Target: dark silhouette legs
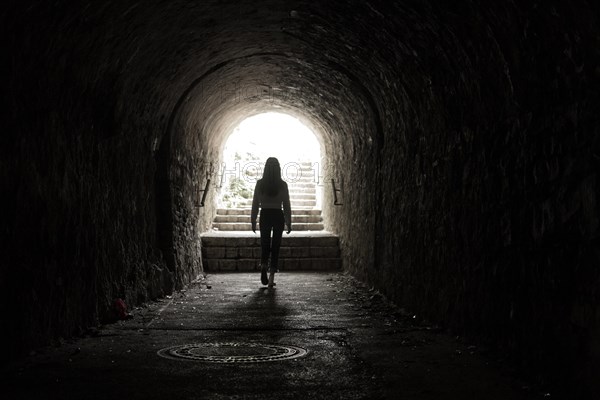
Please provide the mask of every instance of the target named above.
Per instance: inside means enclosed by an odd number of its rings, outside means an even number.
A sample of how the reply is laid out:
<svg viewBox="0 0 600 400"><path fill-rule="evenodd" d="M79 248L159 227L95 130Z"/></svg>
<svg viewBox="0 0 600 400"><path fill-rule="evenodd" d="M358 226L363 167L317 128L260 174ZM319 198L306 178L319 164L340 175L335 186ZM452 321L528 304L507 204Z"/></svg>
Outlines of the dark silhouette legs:
<svg viewBox="0 0 600 400"><path fill-rule="evenodd" d="M278 267L279 252L281 243L282 235L284 228L284 216L282 210L278 209L261 209L259 222L260 224L261 248L261 264L266 265L269 260L269 255L271 260L269 272L273 273L277 271ZM273 234L271 239L271 230Z"/></svg>

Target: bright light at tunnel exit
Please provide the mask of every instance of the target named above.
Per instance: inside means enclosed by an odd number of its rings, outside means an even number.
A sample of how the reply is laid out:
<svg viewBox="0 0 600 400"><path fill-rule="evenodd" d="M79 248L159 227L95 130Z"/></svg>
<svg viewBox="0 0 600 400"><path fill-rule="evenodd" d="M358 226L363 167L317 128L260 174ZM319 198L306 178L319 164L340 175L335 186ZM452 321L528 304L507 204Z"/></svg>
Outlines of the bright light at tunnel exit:
<svg viewBox="0 0 600 400"><path fill-rule="evenodd" d="M252 194L256 180L260 178L267 157L275 157L279 160L283 179L290 183L306 178L318 185L320 168L320 144L312 130L296 118L287 114L270 112L252 116L245 119L235 128L226 142L223 155L222 182L222 187L218 202L219 206L229 208L250 207ZM315 190L316 206L320 206L321 200L321 190Z"/></svg>
<svg viewBox="0 0 600 400"><path fill-rule="evenodd" d="M243 156L250 154L262 164L269 156L278 158L282 167L286 164L303 161L309 161L317 164L320 160L320 145L313 131L296 118L287 114L271 112L251 116L242 121L234 130L228 139L224 151L224 162L228 164L234 161L236 152Z"/></svg>

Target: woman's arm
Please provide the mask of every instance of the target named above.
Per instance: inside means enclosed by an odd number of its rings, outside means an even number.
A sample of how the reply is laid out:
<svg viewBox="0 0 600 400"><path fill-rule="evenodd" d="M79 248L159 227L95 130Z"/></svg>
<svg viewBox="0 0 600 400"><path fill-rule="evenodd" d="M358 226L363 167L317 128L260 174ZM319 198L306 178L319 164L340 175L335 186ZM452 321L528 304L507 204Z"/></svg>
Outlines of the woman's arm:
<svg viewBox="0 0 600 400"><path fill-rule="evenodd" d="M287 233L290 233L292 229L291 218L291 211L290 200L289 191L287 183L284 182L284 191L283 206L284 216L285 222L288 228Z"/></svg>
<svg viewBox="0 0 600 400"><path fill-rule="evenodd" d="M251 217L252 231L256 233L256 222L258 214L259 204L259 193L258 195L260 179L258 180L255 186L253 197L251 213Z"/></svg>

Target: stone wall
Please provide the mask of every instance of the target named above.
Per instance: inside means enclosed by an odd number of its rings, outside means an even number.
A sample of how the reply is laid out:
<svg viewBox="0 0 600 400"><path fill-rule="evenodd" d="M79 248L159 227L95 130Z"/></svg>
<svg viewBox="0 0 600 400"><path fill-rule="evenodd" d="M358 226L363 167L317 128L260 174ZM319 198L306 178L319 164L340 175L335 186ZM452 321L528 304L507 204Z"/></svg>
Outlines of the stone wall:
<svg viewBox="0 0 600 400"><path fill-rule="evenodd" d="M445 4L406 1L294 2L191 2L176 0L168 2L105 1L97 5L34 1L9 3L2 11L2 30L8 44L5 132L0 136L0 183L7 205L3 212L0 292L9 317L6 328L21 351L112 318L111 303L120 296L131 306L181 287L202 272L198 235L209 228L215 212L220 152L230 130L245 117L270 109L290 113L316 128L324 147L326 171L323 204L327 227L339 234L346 269L418 315L509 353L515 362L543 378L588 387L599 361L598 144L599 30L596 7L586 1L541 3L507 1L484 7L468 0ZM340 190L341 206L333 206L332 177ZM197 207L208 178L211 182L205 207Z"/></svg>
<svg viewBox="0 0 600 400"><path fill-rule="evenodd" d="M598 155L599 141L596 108L598 79L598 26L584 16L594 14L588 7L519 6L484 10L464 7L459 18L455 10L430 9L429 20L393 33L399 37L412 37L396 48L398 75L389 78L401 88L381 103L385 142L380 154L375 184L365 189L359 181L346 189L356 207L338 211L335 225L346 242L373 245L374 263L366 263L352 251L345 251L347 266L391 298L425 318L501 348L537 379L540 371L547 384L568 381L581 390L591 390L593 371L598 365L598 282ZM346 182L356 182L357 168L348 167ZM363 145L359 159L370 160L371 148Z"/></svg>

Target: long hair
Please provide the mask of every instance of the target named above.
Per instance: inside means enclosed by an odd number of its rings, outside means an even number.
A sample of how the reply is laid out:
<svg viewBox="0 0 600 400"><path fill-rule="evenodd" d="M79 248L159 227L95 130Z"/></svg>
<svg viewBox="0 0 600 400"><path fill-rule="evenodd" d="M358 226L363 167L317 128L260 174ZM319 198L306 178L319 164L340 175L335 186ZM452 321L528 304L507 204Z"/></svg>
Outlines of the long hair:
<svg viewBox="0 0 600 400"><path fill-rule="evenodd" d="M281 170L279 162L276 157L269 157L266 161L262 179L261 192L266 194L270 196L275 196L283 186L283 181L281 178Z"/></svg>

